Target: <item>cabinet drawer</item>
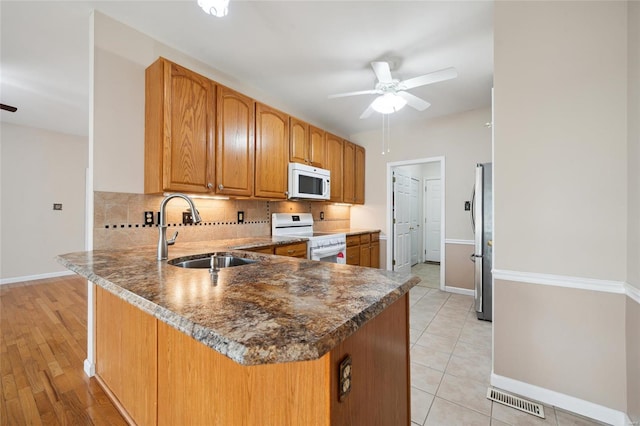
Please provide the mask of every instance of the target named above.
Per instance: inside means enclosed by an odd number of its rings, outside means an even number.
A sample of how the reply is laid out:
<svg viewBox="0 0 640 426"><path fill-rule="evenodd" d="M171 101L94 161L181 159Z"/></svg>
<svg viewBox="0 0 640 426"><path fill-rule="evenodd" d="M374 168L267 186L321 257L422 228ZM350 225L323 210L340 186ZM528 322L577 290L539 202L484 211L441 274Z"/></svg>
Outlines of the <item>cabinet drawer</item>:
<svg viewBox="0 0 640 426"><path fill-rule="evenodd" d="M346 237L346 241L347 247L357 246L360 245L360 235L351 235L353 236L348 236Z"/></svg>
<svg viewBox="0 0 640 426"><path fill-rule="evenodd" d="M368 244L370 241L370 234L364 234L360 235L360 244Z"/></svg>
<svg viewBox="0 0 640 426"><path fill-rule="evenodd" d="M295 257L306 258L307 254L307 247L306 242L301 242L303 243L299 243L281 246L275 246L275 254L283 256Z"/></svg>
<svg viewBox="0 0 640 426"><path fill-rule="evenodd" d="M249 251L259 253L270 254L274 254L274 248L273 246L270 246L266 247L261 247L249 249L246 251Z"/></svg>

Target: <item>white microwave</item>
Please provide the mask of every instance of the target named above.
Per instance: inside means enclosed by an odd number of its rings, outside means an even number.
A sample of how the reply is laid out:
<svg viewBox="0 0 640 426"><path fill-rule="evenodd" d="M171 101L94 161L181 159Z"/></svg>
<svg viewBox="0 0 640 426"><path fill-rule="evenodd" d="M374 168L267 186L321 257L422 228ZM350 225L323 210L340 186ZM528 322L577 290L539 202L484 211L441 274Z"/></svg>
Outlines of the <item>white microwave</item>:
<svg viewBox="0 0 640 426"><path fill-rule="evenodd" d="M330 171L328 170L297 163L289 163L288 174L288 199L295 199L330 200Z"/></svg>

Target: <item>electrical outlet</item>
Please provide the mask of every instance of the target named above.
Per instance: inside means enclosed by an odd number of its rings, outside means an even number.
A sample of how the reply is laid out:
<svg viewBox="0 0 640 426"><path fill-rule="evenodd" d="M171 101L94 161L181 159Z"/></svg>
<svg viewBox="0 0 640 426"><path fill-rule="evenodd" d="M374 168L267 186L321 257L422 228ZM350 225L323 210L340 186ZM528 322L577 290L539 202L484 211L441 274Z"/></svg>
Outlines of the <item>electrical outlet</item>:
<svg viewBox="0 0 640 426"><path fill-rule="evenodd" d="M244 222L244 211L238 211L237 214L237 223L239 224L243 224Z"/></svg>
<svg viewBox="0 0 640 426"><path fill-rule="evenodd" d="M145 211L144 214L144 225L152 225L155 223L154 220L154 212L152 211Z"/></svg>
<svg viewBox="0 0 640 426"><path fill-rule="evenodd" d="M53 206L53 210L58 210L58 211L62 210L62 203L54 203Z"/></svg>
<svg viewBox="0 0 640 426"><path fill-rule="evenodd" d="M192 224L194 223L192 214L190 210L182 213L182 221L183 225Z"/></svg>
<svg viewBox="0 0 640 426"><path fill-rule="evenodd" d="M324 213L322 210L320 213L320 220L324 220Z"/></svg>
<svg viewBox="0 0 640 426"><path fill-rule="evenodd" d="M339 378L338 382L339 386L338 393L340 402L343 402L351 391L352 383L352 360L348 353L340 364L339 369Z"/></svg>

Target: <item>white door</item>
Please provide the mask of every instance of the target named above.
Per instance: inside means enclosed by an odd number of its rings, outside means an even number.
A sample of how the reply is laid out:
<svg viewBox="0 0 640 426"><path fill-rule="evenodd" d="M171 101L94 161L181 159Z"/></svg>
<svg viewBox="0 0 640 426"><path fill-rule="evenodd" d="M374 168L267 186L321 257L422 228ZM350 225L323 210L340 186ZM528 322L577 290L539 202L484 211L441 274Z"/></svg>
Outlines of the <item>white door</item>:
<svg viewBox="0 0 640 426"><path fill-rule="evenodd" d="M440 262L441 258L440 246L441 244L441 179L425 179L425 186L425 238L426 242L425 247L425 260L429 261Z"/></svg>
<svg viewBox="0 0 640 426"><path fill-rule="evenodd" d="M394 224L393 229L394 233L393 262L393 270L404 273L410 273L411 268L410 261L410 247L411 243L410 232L410 177L399 170L393 171L393 212Z"/></svg>
<svg viewBox="0 0 640 426"><path fill-rule="evenodd" d="M411 267L419 262L419 241L420 237L419 202L420 183L419 179L412 177L410 183L410 227L411 251Z"/></svg>

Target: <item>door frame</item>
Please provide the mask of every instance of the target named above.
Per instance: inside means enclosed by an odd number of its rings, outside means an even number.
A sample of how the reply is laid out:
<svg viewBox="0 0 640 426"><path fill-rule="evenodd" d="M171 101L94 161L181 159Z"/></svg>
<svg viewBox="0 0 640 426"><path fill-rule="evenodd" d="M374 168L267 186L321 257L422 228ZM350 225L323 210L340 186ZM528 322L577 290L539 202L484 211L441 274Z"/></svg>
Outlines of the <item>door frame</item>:
<svg viewBox="0 0 640 426"><path fill-rule="evenodd" d="M440 243L441 251L440 278L440 289L445 291L445 270L446 260L445 249L446 211L445 207L446 203L445 166L445 156L440 156L436 157L431 157L409 160L390 162L386 164L387 172L386 180L387 184L386 211L387 230L389 230L389 236L386 251L386 260L387 270L393 271L393 247L395 243L395 235L393 227L393 170L397 167L428 163L436 162L440 162L441 196L441 239Z"/></svg>

